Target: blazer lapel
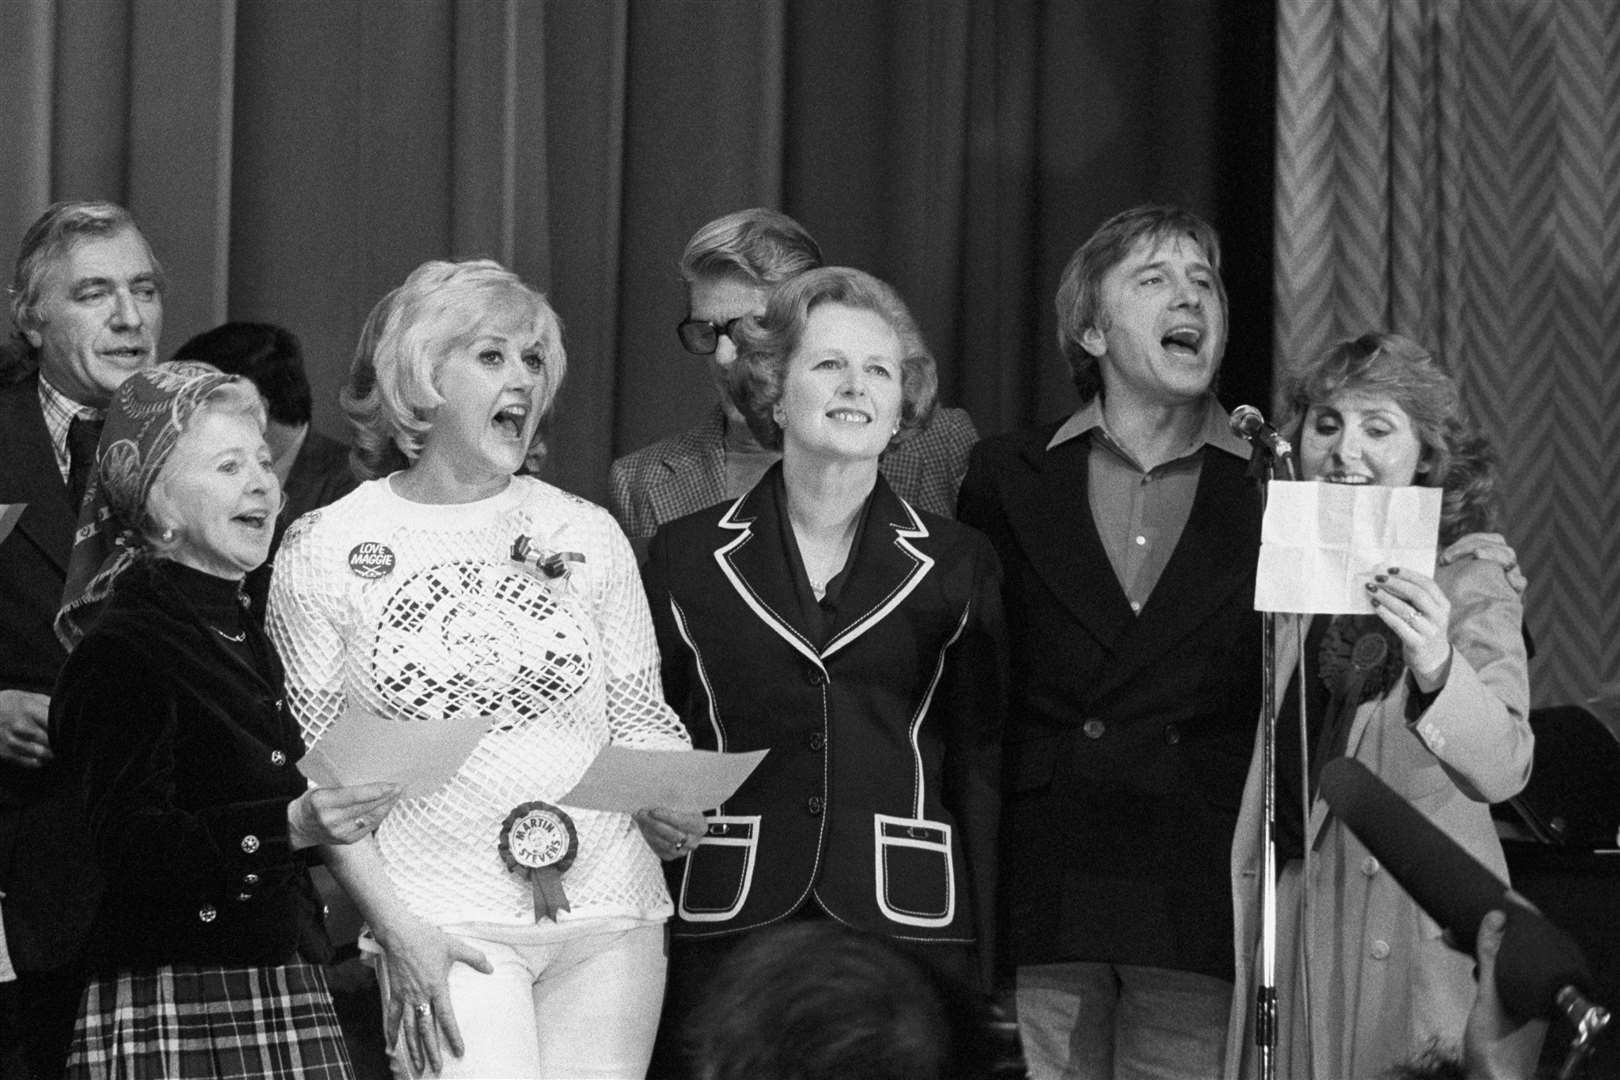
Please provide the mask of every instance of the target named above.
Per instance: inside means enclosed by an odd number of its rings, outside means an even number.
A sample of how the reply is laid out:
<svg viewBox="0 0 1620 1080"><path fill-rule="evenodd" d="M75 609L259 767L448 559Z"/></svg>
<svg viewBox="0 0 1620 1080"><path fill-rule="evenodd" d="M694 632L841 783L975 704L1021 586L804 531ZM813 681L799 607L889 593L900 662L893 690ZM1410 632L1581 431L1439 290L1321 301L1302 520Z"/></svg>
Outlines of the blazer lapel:
<svg viewBox="0 0 1620 1080"><path fill-rule="evenodd" d="M1224 452L1207 446L1193 507L1175 549L1146 604L1124 638L1096 693L1099 698L1133 677L1204 622L1238 588L1251 588L1261 539L1257 494L1246 475L1246 464Z"/></svg>
<svg viewBox="0 0 1620 1080"><path fill-rule="evenodd" d="M1087 631L1110 649L1136 619L1103 548L1090 507L1088 494L1090 437L1074 438L1050 450L1032 447L1024 452L1030 468L1026 474L1009 477L1003 488L1008 525L1033 568L1054 595Z"/></svg>
<svg viewBox="0 0 1620 1080"><path fill-rule="evenodd" d="M0 502L28 504L15 526L15 532L37 546L55 564L66 571L76 525L77 508L73 507L66 483L62 481L38 399L37 375L6 389L0 420L7 430L4 439L7 477L0 489L5 493Z"/></svg>
<svg viewBox="0 0 1620 1080"><path fill-rule="evenodd" d="M817 666L821 666L821 659L807 628L800 623L798 602L788 562L783 556L784 538L781 534L781 514L771 471L763 480L726 510L716 525L724 536L713 556L723 576L745 604L768 629Z"/></svg>
<svg viewBox="0 0 1620 1080"><path fill-rule="evenodd" d="M647 498L657 521L669 521L701 508L725 501L724 418L718 405L706 424L682 435L661 460L647 490Z"/></svg>
<svg viewBox="0 0 1620 1080"><path fill-rule="evenodd" d="M887 481L880 475L866 511L868 515L859 550L839 601L841 620L848 618L827 641L822 655L828 657L861 637L895 610L927 576L936 561L919 548L931 535L913 508L896 496Z"/></svg>

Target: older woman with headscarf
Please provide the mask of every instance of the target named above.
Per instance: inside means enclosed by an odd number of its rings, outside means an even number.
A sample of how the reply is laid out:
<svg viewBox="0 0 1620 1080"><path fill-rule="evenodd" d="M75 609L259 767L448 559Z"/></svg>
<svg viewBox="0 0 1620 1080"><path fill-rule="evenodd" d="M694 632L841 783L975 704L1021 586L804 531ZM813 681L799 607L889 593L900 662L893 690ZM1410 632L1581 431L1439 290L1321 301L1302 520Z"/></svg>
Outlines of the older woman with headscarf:
<svg viewBox="0 0 1620 1080"><path fill-rule="evenodd" d="M1434 487L1443 492L1434 576L1394 566L1366 581L1372 614L1316 615L1303 636L1308 682L1298 686L1299 634L1282 632L1278 645L1278 914L1279 1075L1328 1080L1375 1078L1432 1047L1452 1052L1460 1045L1475 992L1472 958L1450 947L1441 930L1327 805L1315 787L1324 762L1341 755L1362 763L1504 881L1508 873L1489 807L1518 794L1529 778L1533 752L1522 601L1525 582L1511 546L1494 530L1495 458L1463 413L1457 382L1431 353L1398 334L1372 333L1337 343L1287 375L1285 429L1296 442L1305 482ZM1252 1054L1253 955L1258 935L1259 828L1262 780L1258 742L1233 847L1238 974L1228 1046L1228 1077L1243 1075L1245 1048ZM1301 778L1302 727L1307 775Z"/></svg>
<svg viewBox="0 0 1620 1080"><path fill-rule="evenodd" d="M71 651L51 703L52 742L82 783L90 843L106 890L86 947L91 979L85 992L68 1065L68 1075L344 1077L351 1071L318 965L330 957L307 864L314 846L355 842L387 814L398 792L390 785L309 790L295 767L304 745L282 695L282 668L269 642L245 609L242 578L265 558L281 497L263 437L266 409L252 386L205 365L180 363L135 373L117 391L101 439L98 471L83 512L57 632Z"/></svg>
<svg viewBox="0 0 1620 1080"><path fill-rule="evenodd" d="M370 928L361 945L377 962L397 1074L430 1070L442 1076L640 1076L650 1051L664 980L664 923L671 908L656 855L703 829L699 815L614 813L560 805L598 753L609 744L680 751L690 743L660 694L655 643L631 548L608 512L532 477L515 475L539 441L540 421L560 386L566 363L558 319L544 297L493 261L425 263L378 306L358 349L343 401L356 435L356 459L372 478L339 502L300 520L287 535L272 582L269 625L288 659L290 698L314 745L354 708L386 721L402 745L455 725L473 731L474 745L443 786L405 799L372 841L331 852L334 873L354 897Z"/></svg>
<svg viewBox="0 0 1620 1080"><path fill-rule="evenodd" d="M829 266L808 271L776 288L762 316L738 323L737 395L761 444L782 450L782 459L743 497L673 521L654 534L644 575L659 639L665 692L699 747L727 751L770 750L758 768L708 822L707 835L686 861L673 929L670 990L661 1055L673 1055L718 961L756 929L791 919L828 919L894 940L946 975L974 986L985 977L990 957L1004 680L999 561L982 533L912 506L879 473L883 451L927 422L937 382L934 363L904 302L891 287L858 270Z"/></svg>

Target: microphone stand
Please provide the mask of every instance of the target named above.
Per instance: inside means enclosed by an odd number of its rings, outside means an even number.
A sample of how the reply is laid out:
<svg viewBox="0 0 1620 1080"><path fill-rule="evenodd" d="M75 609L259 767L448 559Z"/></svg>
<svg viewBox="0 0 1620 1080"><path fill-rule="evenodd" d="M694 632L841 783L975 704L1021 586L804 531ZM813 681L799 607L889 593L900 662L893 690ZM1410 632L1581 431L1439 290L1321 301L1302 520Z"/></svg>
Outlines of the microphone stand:
<svg viewBox="0 0 1620 1080"><path fill-rule="evenodd" d="M1275 1080L1279 1023L1277 1000L1276 965L1278 927L1277 916L1277 857L1276 850L1277 766L1276 633L1278 620L1276 612L1262 612L1262 728L1262 794L1260 903L1261 919L1261 962L1255 997L1255 1042L1259 1050L1260 1080ZM1266 484L1275 479L1296 480L1298 474L1290 443L1279 435L1269 444L1255 439L1254 444L1265 453L1263 479ZM1263 512L1267 490L1263 485L1261 495Z"/></svg>

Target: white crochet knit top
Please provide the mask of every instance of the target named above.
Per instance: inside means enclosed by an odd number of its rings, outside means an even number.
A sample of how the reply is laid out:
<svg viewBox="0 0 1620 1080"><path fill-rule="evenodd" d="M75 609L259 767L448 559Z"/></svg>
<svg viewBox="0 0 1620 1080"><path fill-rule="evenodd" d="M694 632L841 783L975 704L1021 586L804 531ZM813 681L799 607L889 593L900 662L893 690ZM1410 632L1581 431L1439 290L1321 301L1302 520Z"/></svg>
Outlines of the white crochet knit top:
<svg viewBox="0 0 1620 1080"><path fill-rule="evenodd" d="M488 718L488 730L449 784L431 794L399 802L375 834L392 883L412 912L439 925L473 922L533 925L535 908L527 879L507 869L497 849L502 824L513 809L534 799L556 804L608 742L650 749L684 749L690 740L661 693L656 644L632 549L607 511L533 478L516 476L501 494L472 503L428 506L395 495L387 478L371 481L325 509L306 514L289 529L276 559L269 604L268 628L286 666L288 702L312 745L353 699L372 714L398 721L400 738L409 738L411 726L476 713ZM571 907L559 921L605 916L664 918L672 911L659 864L628 815L563 807L578 827L578 855L561 880ZM510 557L515 537L532 536L538 549L584 553L563 578L550 579Z"/></svg>

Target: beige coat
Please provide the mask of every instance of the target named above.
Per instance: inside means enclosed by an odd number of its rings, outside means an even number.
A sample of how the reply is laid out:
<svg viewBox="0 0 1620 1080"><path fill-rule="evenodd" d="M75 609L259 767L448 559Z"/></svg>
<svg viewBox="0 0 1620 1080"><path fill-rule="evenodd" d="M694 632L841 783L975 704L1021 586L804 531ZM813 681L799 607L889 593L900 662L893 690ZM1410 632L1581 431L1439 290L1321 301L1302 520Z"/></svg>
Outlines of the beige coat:
<svg viewBox="0 0 1620 1080"><path fill-rule="evenodd" d="M1316 1080L1364 1080L1416 1055L1433 1043L1456 1048L1474 995L1473 959L1444 945L1439 928L1318 797L1305 827L1312 856L1308 887L1300 859L1282 868L1278 893L1277 983L1280 1025L1276 1075L1291 1080L1311 1080L1305 1043L1304 944L1309 942L1312 1037ZM1346 753L1363 763L1505 881L1508 872L1488 807L1519 793L1529 778L1533 752L1521 598L1524 583L1511 549L1495 534L1469 534L1441 553L1435 577L1451 602L1452 663L1447 682L1425 712L1406 721L1411 678L1403 676L1384 697L1362 704L1352 722ZM1232 851L1237 972L1225 1074L1228 1080L1257 1073L1257 1051L1253 1044L1253 1001L1259 962L1260 909L1261 748L1257 738ZM1299 646L1294 620L1280 620L1276 689L1280 700L1296 664ZM1308 894L1308 924L1301 926L1301 893Z"/></svg>

